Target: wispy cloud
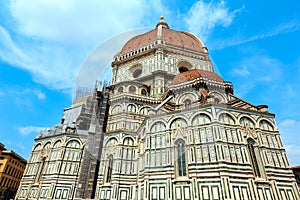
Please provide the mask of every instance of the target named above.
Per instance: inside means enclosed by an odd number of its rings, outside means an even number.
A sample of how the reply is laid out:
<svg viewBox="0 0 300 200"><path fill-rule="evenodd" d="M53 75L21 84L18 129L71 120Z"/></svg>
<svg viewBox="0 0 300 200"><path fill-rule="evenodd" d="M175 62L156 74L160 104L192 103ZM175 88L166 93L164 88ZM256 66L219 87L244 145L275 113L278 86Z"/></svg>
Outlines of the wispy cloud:
<svg viewBox="0 0 300 200"><path fill-rule="evenodd" d="M281 128L288 127L293 125L297 122L293 119L286 119L282 121L279 125Z"/></svg>
<svg viewBox="0 0 300 200"><path fill-rule="evenodd" d="M245 76L249 75L250 73L248 68L246 67L248 66L243 65L239 68L235 68L233 71L233 73L238 75Z"/></svg>
<svg viewBox="0 0 300 200"><path fill-rule="evenodd" d="M26 126L22 127L19 127L19 132L23 135L25 136L33 133L34 134L38 133L40 130L46 129L45 127L31 126Z"/></svg>
<svg viewBox="0 0 300 200"><path fill-rule="evenodd" d="M39 100L40 98L41 100L46 98L46 94L43 92L37 89L25 89L24 92L26 94L33 94L37 96Z"/></svg>
<svg viewBox="0 0 300 200"><path fill-rule="evenodd" d="M267 55L263 54L259 54L255 55L248 55L248 57L242 57L242 59L234 64L235 67L233 69L231 73L235 76L240 77L241 75L245 77L247 77L247 81L252 80L258 82L256 81L263 82L268 82L273 80L277 78L281 75L281 66L284 66L280 61ZM269 72L272 71L272 73Z"/></svg>
<svg viewBox="0 0 300 200"><path fill-rule="evenodd" d="M147 2L136 0L123 1L119 0L105 1L90 0L84 1L74 1L68 0L64 1L56 0L49 1L29 0L25 2L9 0L8 11L12 17L10 25L14 27L0 26L0 59L12 65L29 71L32 75L34 81L42 84L51 89L61 89L71 91L81 64L93 48L113 35L127 31L137 27L142 27L146 25L153 24L153 16L157 16L157 22L162 11L165 11L169 16L171 12L159 0Z"/></svg>
<svg viewBox="0 0 300 200"><path fill-rule="evenodd" d="M6 94L9 95L17 97L21 97L21 99L23 99L35 97L39 99L40 100L46 99L46 94L42 90L35 88L24 88L20 87L18 88L9 88L6 90ZM1 96L1 92L0 90L0 94Z"/></svg>
<svg viewBox="0 0 300 200"><path fill-rule="evenodd" d="M240 60L232 64L232 69L230 74L235 81L240 83L235 86L235 91L238 96L243 97L259 86L261 87L262 84L266 85L272 82L272 86L274 86L277 80L281 79L282 71L282 63L278 60L262 53L254 55L252 55L246 50L247 57L241 56Z"/></svg>
<svg viewBox="0 0 300 200"><path fill-rule="evenodd" d="M21 1L10 1L10 11L16 22L20 31L25 34L31 37L35 37L51 41L72 44L82 44L86 45L86 43L94 44L99 42L105 37L109 37L113 34L135 27L139 21L137 21L143 17L143 2L138 0L132 0L124 1L120 0L102 1L94 0L78 1L68 0L64 1L58 0L45 1L35 0L29 0L25 2Z"/></svg>
<svg viewBox="0 0 300 200"><path fill-rule="evenodd" d="M239 33L235 34L232 38L224 39L224 38L211 42L210 47L211 50L222 49L228 47L235 46L239 45L258 40L275 36L289 33L299 31L300 29L300 22L297 20L291 20L291 21L279 24L273 27L268 28L262 31L257 31L261 33L251 35L253 36L242 35Z"/></svg>
<svg viewBox="0 0 300 200"><path fill-rule="evenodd" d="M0 58L5 61L18 66L25 62L27 63L30 60L28 56L15 44L7 30L4 27L0 26Z"/></svg>
<svg viewBox="0 0 300 200"><path fill-rule="evenodd" d="M188 26L189 31L190 31L195 34L201 38L201 40L205 41L211 33L217 26L221 26L225 27L229 26L232 22L237 12L244 8L232 11L226 6L225 1L221 1L217 3L216 4L213 0L209 3L207 3L202 0L201 0L199 1L198 1L192 6L187 15L184 19Z"/></svg>

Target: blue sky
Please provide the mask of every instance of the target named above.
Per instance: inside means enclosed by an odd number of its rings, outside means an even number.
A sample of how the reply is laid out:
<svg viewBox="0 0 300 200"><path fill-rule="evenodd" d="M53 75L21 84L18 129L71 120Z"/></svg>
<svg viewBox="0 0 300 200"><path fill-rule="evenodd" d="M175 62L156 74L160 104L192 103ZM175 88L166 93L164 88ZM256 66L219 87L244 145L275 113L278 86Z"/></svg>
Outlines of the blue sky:
<svg viewBox="0 0 300 200"><path fill-rule="evenodd" d="M29 155L38 130L56 125L60 120L64 109L72 104L72 92L79 70L86 59L95 48L112 37L124 32L135 29L155 26L161 15L165 15L165 20L172 29L187 31L194 33L205 43L209 50L211 58L222 77L227 81L233 81L236 95L256 105L267 104L271 113L276 113L276 118L291 165L300 165L300 138L297 134L300 129L300 80L300 5L296 0L278 1L260 1L256 0L222 1L130 0L125 1L71 0L25 0L2 0L0 11L0 141L27 159Z"/></svg>

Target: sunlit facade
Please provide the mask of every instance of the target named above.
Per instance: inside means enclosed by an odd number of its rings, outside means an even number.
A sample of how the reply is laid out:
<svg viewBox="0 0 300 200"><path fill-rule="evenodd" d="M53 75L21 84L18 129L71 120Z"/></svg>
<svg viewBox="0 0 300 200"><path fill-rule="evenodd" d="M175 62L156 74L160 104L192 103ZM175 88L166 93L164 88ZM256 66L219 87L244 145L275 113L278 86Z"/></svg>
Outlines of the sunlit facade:
<svg viewBox="0 0 300 200"><path fill-rule="evenodd" d="M273 114L269 113L267 105L255 106L233 95L233 87L231 83L225 81L214 72L207 50L203 43L192 34L173 30L162 19L152 31L133 38L126 43L121 50L114 58L112 65L113 71L113 80L110 95L110 105L108 118L107 131L104 135L103 147L96 195L96 199L151 199L155 200L170 199L197 199L201 200L218 199L250 200L263 199L267 200L274 199L299 199L299 194L280 136Z"/></svg>
<svg viewBox="0 0 300 200"><path fill-rule="evenodd" d="M299 193L273 114L269 113L266 105L255 106L235 96L232 84L223 80L214 70L206 47L197 37L189 33L170 29L167 23L162 18L153 30L130 39L115 56L112 63L112 81L110 85L101 89L97 88L93 94L74 102L70 109L65 109L62 123L45 133L41 131L36 140L18 194L20 199L83 199L87 198L102 199L143 199L162 200L166 199L203 200L237 200L241 199L246 200L295 200L300 199Z"/></svg>
<svg viewBox="0 0 300 200"><path fill-rule="evenodd" d="M19 155L13 151L11 150L7 150L4 145L0 142L0 199L13 199L15 196L21 180L27 161Z"/></svg>

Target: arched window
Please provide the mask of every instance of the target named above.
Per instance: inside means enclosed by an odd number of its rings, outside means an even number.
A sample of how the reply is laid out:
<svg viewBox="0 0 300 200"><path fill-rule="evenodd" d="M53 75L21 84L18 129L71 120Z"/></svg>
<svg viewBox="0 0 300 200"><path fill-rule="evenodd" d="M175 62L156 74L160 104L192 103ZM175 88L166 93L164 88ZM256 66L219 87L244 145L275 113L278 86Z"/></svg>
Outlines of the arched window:
<svg viewBox="0 0 300 200"><path fill-rule="evenodd" d="M203 114L199 114L195 116L192 121L192 125L194 126L198 125L202 125L209 124L211 120L210 119L208 116L209 115Z"/></svg>
<svg viewBox="0 0 300 200"><path fill-rule="evenodd" d="M242 117L240 120L240 124L242 127L246 127L247 124L250 128L254 129L253 128L255 127L254 122L250 119L246 117Z"/></svg>
<svg viewBox="0 0 300 200"><path fill-rule="evenodd" d="M150 108L148 107L143 107L142 109L141 107L140 114L148 115Z"/></svg>
<svg viewBox="0 0 300 200"><path fill-rule="evenodd" d="M116 114L121 112L122 111L122 107L119 105L117 105L113 107L111 111L111 114Z"/></svg>
<svg viewBox="0 0 300 200"><path fill-rule="evenodd" d="M112 174L113 164L113 156L111 155L109 156L108 157L107 164L107 168L105 180L106 183L110 183L111 181Z"/></svg>
<svg viewBox="0 0 300 200"><path fill-rule="evenodd" d="M32 152L31 157L31 158L30 162L34 163L32 162L37 162L39 157L39 155L41 152L42 147L41 144L37 144Z"/></svg>
<svg viewBox="0 0 300 200"><path fill-rule="evenodd" d="M253 171L255 176L258 177L262 177L262 172L263 172L260 166L261 166L259 157L259 153L257 147L255 147L255 141L253 139L249 138L247 140L247 145L251 161Z"/></svg>
<svg viewBox="0 0 300 200"><path fill-rule="evenodd" d="M147 94L147 93L146 89L142 89L141 92L142 95L146 96Z"/></svg>
<svg viewBox="0 0 300 200"><path fill-rule="evenodd" d="M43 175L45 170L46 160L49 155L48 155L51 144L50 142L49 142L45 144L42 150L42 159L39 164L37 173L35 178L35 182L39 182L41 179L42 175Z"/></svg>
<svg viewBox="0 0 300 200"><path fill-rule="evenodd" d="M132 138L127 137L127 138L124 139L123 144L126 146L133 146L134 142Z"/></svg>
<svg viewBox="0 0 300 200"><path fill-rule="evenodd" d="M178 118L174 120L171 124L171 129L174 130L178 128L179 127L187 127L187 122L182 118Z"/></svg>
<svg viewBox="0 0 300 200"><path fill-rule="evenodd" d="M129 104L127 108L127 111L130 112L136 112L136 106L132 104Z"/></svg>
<svg viewBox="0 0 300 200"><path fill-rule="evenodd" d="M177 175L180 176L186 176L187 174L186 158L185 151L185 143L182 139L175 141L176 149L177 157L176 155L177 161Z"/></svg>
<svg viewBox="0 0 300 200"><path fill-rule="evenodd" d="M61 148L60 150L61 146L61 141L59 141L61 140L57 141L54 145L52 149L51 156L50 155L51 160L55 160L59 157L60 157Z"/></svg>
<svg viewBox="0 0 300 200"><path fill-rule="evenodd" d="M58 173L71 174L76 174L79 169L79 165L81 158L82 151L80 148L80 143L76 140L70 140L66 145L66 147L64 157L62 164L61 171Z"/></svg>
<svg viewBox="0 0 300 200"><path fill-rule="evenodd" d="M273 127L269 122L265 120L261 120L259 124L260 128L263 130L269 131L273 131Z"/></svg>
<svg viewBox="0 0 300 200"><path fill-rule="evenodd" d="M191 100L189 99L185 99L187 100L184 100L183 104L184 103L185 108L191 107Z"/></svg>
<svg viewBox="0 0 300 200"><path fill-rule="evenodd" d="M164 123L160 122L156 122L156 123L152 125L151 130L152 133L157 133L158 132L165 131L166 127Z"/></svg>
<svg viewBox="0 0 300 200"><path fill-rule="evenodd" d="M117 144L117 139L116 138L112 138L108 140L106 144L106 147L111 147Z"/></svg>
<svg viewBox="0 0 300 200"><path fill-rule="evenodd" d="M134 151L132 147L134 146L134 142L132 138L128 137L126 138L125 138L123 142L122 153L122 168L121 166L122 173L129 174L131 174L134 170L133 162L134 156Z"/></svg>
<svg viewBox="0 0 300 200"><path fill-rule="evenodd" d="M235 123L233 118L229 115L225 113L224 113L220 115L219 118L219 122L223 124L230 125L234 125Z"/></svg>
<svg viewBox="0 0 300 200"><path fill-rule="evenodd" d="M61 140L59 140L55 142L52 148L51 153L49 157L48 163L46 167L45 172L46 174L50 174L57 173L58 171L58 166L60 163L60 161L62 154L63 149Z"/></svg>
<svg viewBox="0 0 300 200"><path fill-rule="evenodd" d="M40 182L42 174L43 174L44 169L45 165L46 157L43 157L40 164L38 171L35 178L35 182Z"/></svg>

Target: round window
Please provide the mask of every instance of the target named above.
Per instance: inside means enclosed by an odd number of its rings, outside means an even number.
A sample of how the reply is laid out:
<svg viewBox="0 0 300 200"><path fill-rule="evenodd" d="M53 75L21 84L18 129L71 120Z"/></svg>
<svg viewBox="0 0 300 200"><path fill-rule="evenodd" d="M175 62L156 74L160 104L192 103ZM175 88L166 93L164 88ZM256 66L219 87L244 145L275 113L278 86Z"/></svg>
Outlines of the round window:
<svg viewBox="0 0 300 200"><path fill-rule="evenodd" d="M123 93L123 87L119 87L118 89L118 93Z"/></svg>
<svg viewBox="0 0 300 200"><path fill-rule="evenodd" d="M133 78L138 78L142 73L142 69L136 69L133 73Z"/></svg>
<svg viewBox="0 0 300 200"><path fill-rule="evenodd" d="M129 89L130 94L131 93L135 93L136 89L134 86L130 86Z"/></svg>

